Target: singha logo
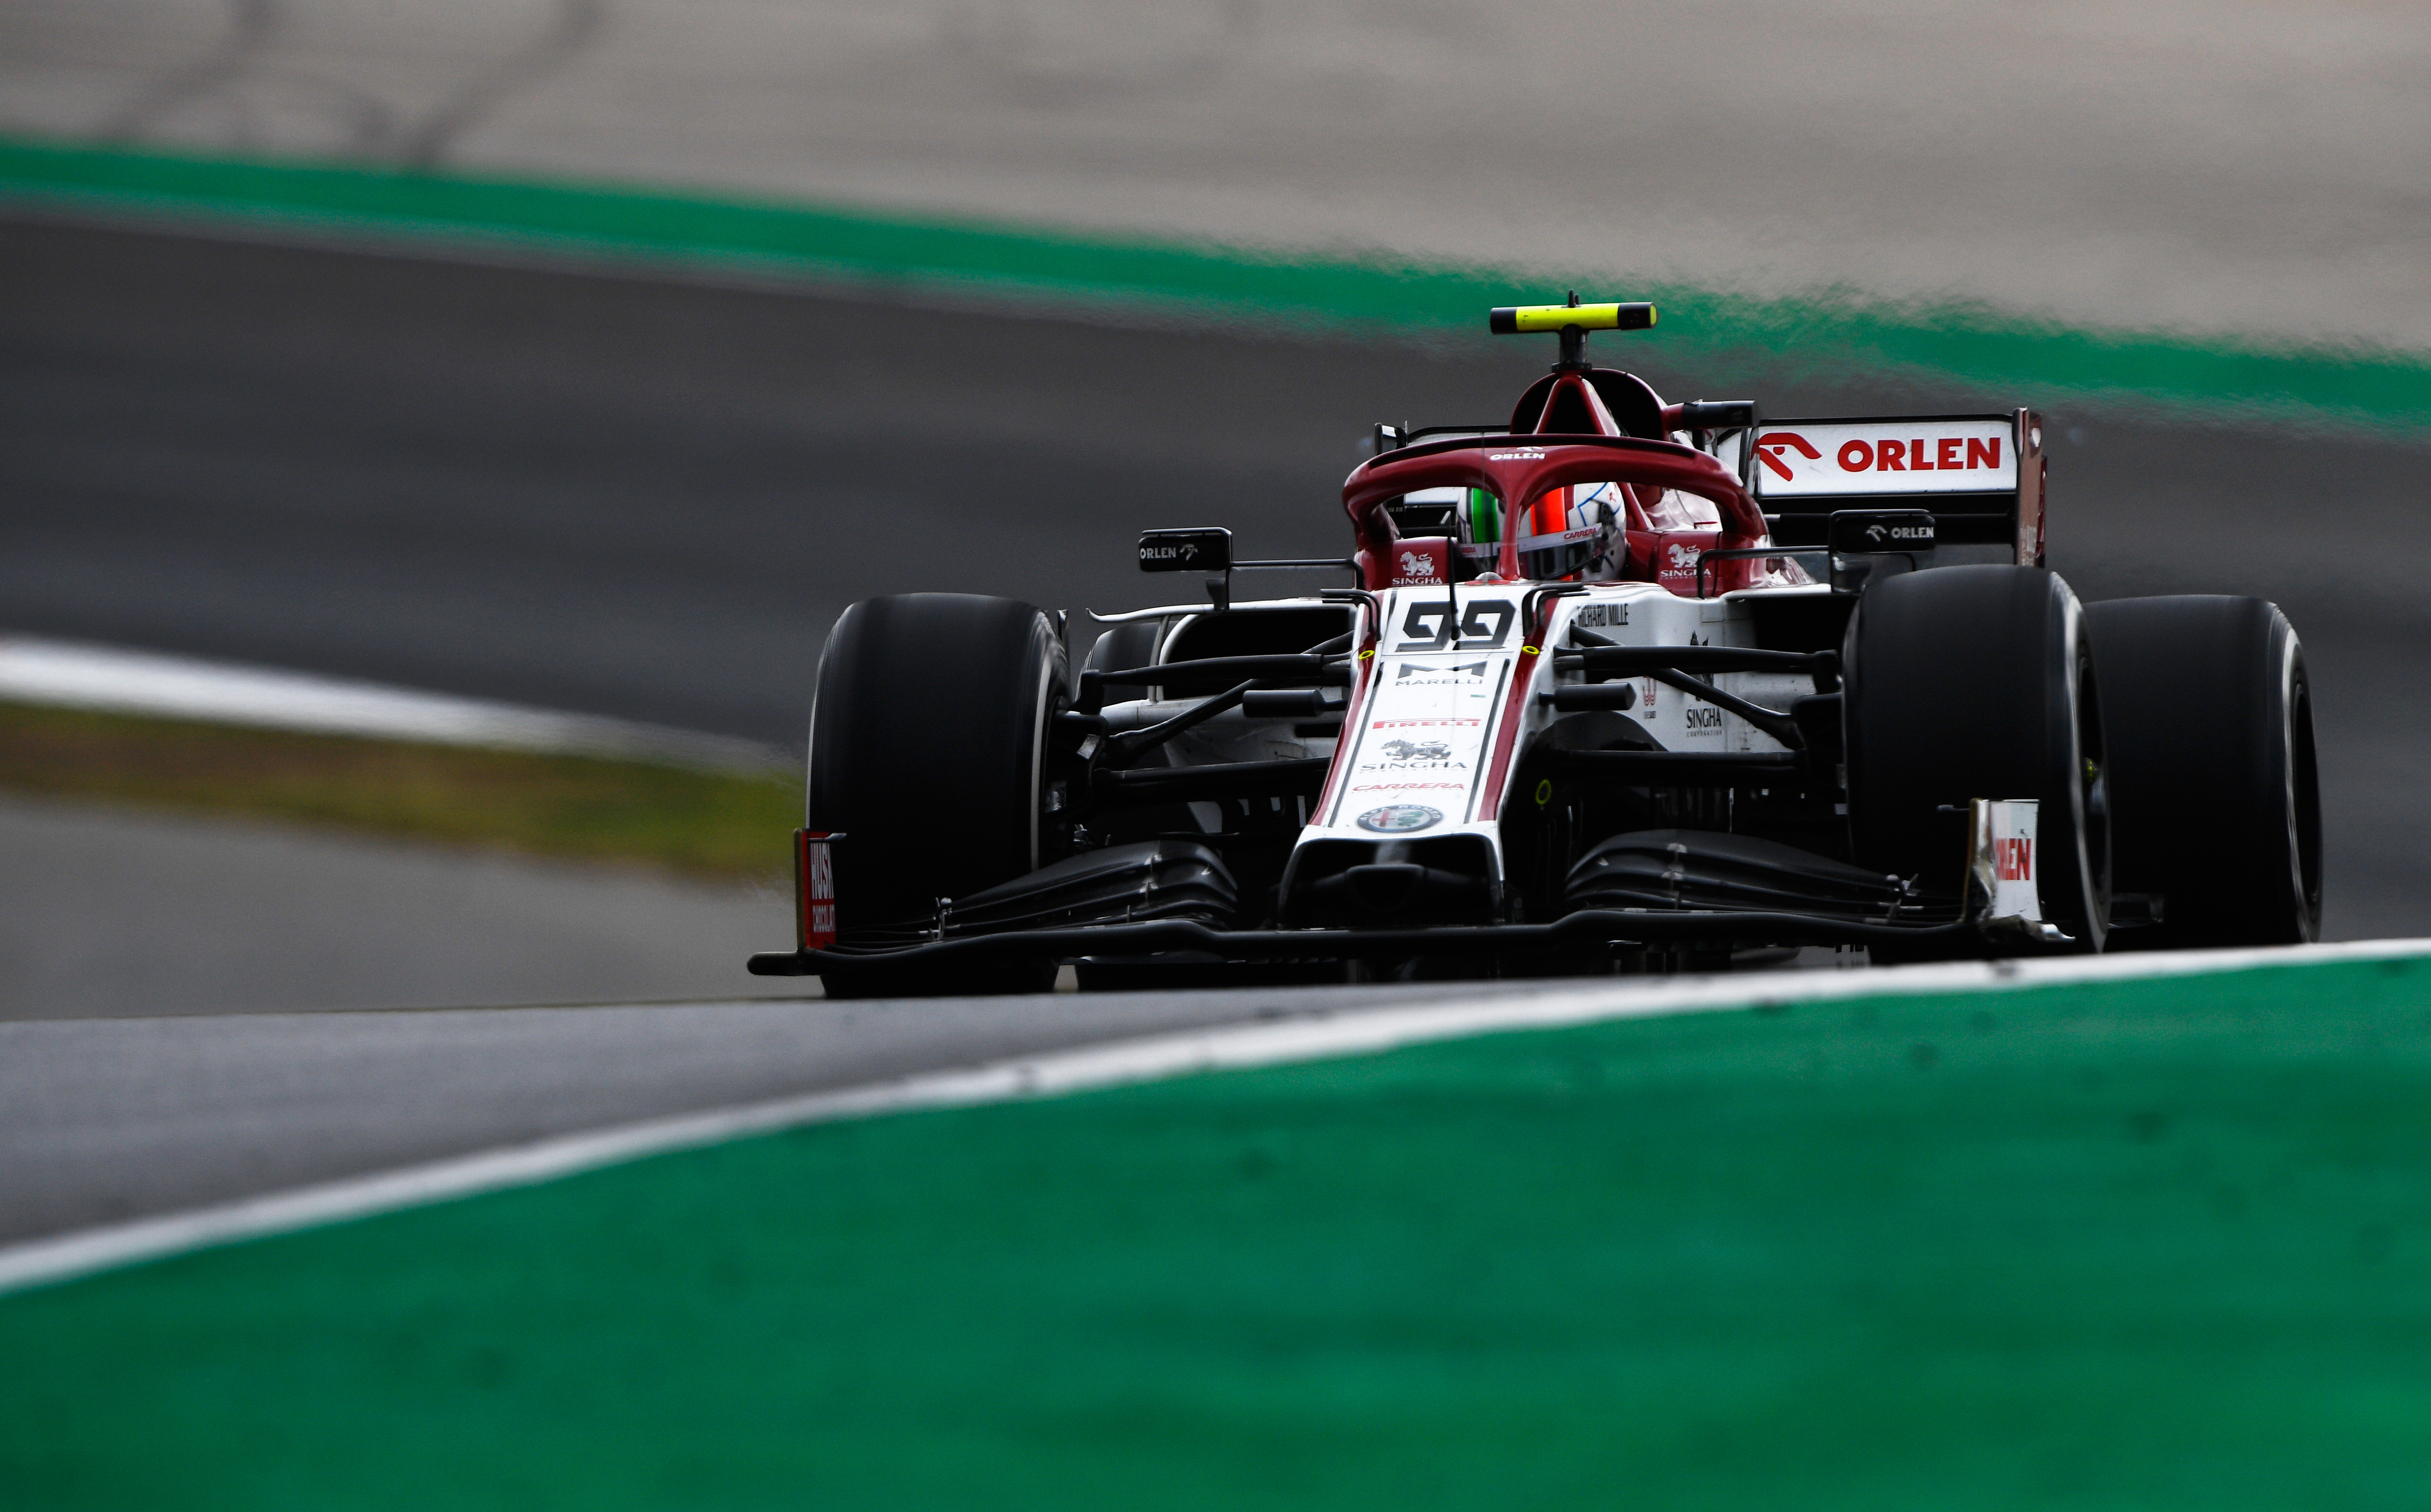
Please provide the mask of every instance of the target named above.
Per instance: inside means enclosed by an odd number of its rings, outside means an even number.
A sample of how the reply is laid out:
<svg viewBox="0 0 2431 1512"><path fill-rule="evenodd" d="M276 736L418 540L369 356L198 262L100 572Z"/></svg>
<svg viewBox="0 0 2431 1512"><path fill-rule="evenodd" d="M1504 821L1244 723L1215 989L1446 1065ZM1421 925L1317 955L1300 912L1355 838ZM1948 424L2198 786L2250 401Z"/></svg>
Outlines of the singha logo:
<svg viewBox="0 0 2431 1512"><path fill-rule="evenodd" d="M1413 742L1398 739L1384 743L1382 748L1387 759L1395 763L1442 762L1450 760L1451 753L1447 743L1440 741Z"/></svg>
<svg viewBox="0 0 2431 1512"><path fill-rule="evenodd" d="M1432 564L1413 551L1403 551L1400 557L1400 570L1405 577L1417 578L1430 573Z"/></svg>

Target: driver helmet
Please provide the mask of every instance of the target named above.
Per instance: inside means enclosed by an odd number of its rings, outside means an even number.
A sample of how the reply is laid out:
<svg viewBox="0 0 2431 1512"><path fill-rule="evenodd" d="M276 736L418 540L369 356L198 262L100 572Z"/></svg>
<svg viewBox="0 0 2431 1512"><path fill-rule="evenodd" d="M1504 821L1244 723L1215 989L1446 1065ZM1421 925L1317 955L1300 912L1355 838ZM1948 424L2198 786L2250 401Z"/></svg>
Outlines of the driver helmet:
<svg viewBox="0 0 2431 1512"><path fill-rule="evenodd" d="M1518 546L1522 575L1534 580L1581 580L1608 581L1620 576L1626 563L1625 509L1620 485L1609 482L1554 486L1538 496L1527 512Z"/></svg>

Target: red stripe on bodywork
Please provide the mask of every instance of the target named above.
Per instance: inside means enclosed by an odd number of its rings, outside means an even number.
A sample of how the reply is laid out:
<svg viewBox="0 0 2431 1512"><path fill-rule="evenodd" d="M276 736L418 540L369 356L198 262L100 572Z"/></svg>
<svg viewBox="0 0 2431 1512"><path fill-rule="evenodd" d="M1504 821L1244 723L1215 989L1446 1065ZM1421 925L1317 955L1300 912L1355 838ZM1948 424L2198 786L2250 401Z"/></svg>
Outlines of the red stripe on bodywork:
<svg viewBox="0 0 2431 1512"><path fill-rule="evenodd" d="M1346 705L1346 718L1334 756L1312 815L1312 822L1331 827L1335 818L1333 807L1348 760L1357 743L1351 732L1363 729L1368 714L1366 705L1372 671L1381 656L1381 613L1370 616L1366 605L1362 602L1354 613L1369 621L1366 638L1353 661L1357 670L1351 694Z"/></svg>
<svg viewBox="0 0 2431 1512"><path fill-rule="evenodd" d="M1507 691L1501 725L1497 734L1495 750L1480 798L1476 822L1490 822L1497 819L1510 763L1538 663L1539 651L1534 644L1524 644L1514 664L1512 681Z"/></svg>

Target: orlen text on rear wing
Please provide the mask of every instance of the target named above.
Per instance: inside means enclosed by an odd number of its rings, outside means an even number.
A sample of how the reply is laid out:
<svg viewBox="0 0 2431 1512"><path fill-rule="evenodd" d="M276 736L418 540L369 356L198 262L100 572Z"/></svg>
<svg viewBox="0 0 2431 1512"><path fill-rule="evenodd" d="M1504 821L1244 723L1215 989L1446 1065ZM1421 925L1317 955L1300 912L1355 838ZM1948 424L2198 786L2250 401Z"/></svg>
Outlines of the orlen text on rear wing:
<svg viewBox="0 0 2431 1512"><path fill-rule="evenodd" d="M2020 565L2042 563L2044 462L2039 414L2021 410L2004 414L1782 419L1763 422L1756 442L1752 483L1776 545L1818 547L1825 543L1831 515L1840 510L1890 508L1927 509L1936 519L1940 543L2011 546Z"/></svg>

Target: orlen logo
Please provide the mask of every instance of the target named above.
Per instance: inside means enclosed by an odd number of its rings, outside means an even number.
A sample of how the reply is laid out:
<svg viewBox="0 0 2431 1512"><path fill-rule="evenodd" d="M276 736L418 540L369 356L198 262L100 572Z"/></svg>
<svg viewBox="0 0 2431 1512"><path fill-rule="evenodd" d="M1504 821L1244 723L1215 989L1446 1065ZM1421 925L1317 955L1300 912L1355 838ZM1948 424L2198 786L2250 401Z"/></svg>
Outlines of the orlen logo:
<svg viewBox="0 0 2431 1512"><path fill-rule="evenodd" d="M2035 841L2025 838L2003 838L1993 841L1993 858L1998 880L2004 882L2030 882L2034 881L2032 853Z"/></svg>
<svg viewBox="0 0 2431 1512"><path fill-rule="evenodd" d="M1996 469L2001 468L2001 438L1944 437L1930 445L1920 438L1910 441L1885 439L1874 445L1855 438L1842 445L1835 459L1843 473Z"/></svg>
<svg viewBox="0 0 2431 1512"><path fill-rule="evenodd" d="M1546 455L1543 450L1531 448L1527 449L1488 454L1486 460L1493 462L1509 461L1543 461Z"/></svg>
<svg viewBox="0 0 2431 1512"><path fill-rule="evenodd" d="M1865 532L1869 541L1878 545L1898 542L1920 542L1929 545L1935 542L1934 529L1919 526L1886 526L1878 523L1868 526Z"/></svg>
<svg viewBox="0 0 2431 1512"><path fill-rule="evenodd" d="M1783 454L1793 448L1809 460L1819 461L1822 456L1805 438L1796 433L1777 431L1768 434L1757 445L1758 459L1771 471L1784 480L1793 480L1795 476L1789 465L1782 460Z"/></svg>

